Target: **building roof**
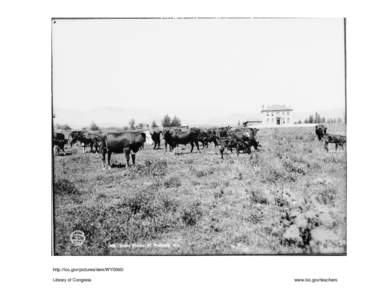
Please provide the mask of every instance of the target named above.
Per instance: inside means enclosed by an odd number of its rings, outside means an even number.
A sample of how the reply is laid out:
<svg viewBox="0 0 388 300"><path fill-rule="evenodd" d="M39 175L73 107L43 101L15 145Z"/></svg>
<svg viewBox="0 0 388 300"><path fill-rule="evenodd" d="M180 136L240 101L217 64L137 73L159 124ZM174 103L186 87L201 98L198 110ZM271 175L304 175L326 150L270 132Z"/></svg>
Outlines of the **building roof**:
<svg viewBox="0 0 388 300"><path fill-rule="evenodd" d="M265 112L280 111L293 111L293 109L284 105L280 105L276 104L274 105L269 105L266 107L263 106L262 110L261 108L261 112Z"/></svg>

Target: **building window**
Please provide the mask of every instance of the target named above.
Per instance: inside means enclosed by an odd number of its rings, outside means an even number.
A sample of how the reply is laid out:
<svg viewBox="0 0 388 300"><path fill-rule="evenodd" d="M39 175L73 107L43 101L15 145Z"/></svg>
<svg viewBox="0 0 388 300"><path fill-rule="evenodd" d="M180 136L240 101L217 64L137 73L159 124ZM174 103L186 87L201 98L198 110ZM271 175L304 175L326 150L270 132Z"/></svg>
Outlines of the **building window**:
<svg viewBox="0 0 388 300"><path fill-rule="evenodd" d="M288 110L287 115L289 115L290 114Z"/></svg>
<svg viewBox="0 0 388 300"><path fill-rule="evenodd" d="M267 120L267 123L269 123L269 118L265 119Z"/></svg>
<svg viewBox="0 0 388 300"><path fill-rule="evenodd" d="M269 116L269 113L267 111L266 115Z"/></svg>
<svg viewBox="0 0 388 300"><path fill-rule="evenodd" d="M287 118L287 123L289 123L290 119L291 118Z"/></svg>

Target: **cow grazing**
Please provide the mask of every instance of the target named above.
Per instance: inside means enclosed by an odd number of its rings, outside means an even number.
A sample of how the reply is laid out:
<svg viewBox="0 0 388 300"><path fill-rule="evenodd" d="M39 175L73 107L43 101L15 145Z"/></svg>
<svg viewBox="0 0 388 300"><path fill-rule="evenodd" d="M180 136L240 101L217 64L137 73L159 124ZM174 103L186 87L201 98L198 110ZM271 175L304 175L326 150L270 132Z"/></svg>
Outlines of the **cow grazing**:
<svg viewBox="0 0 388 300"><path fill-rule="evenodd" d="M321 124L320 125L316 125L315 128L315 132L317 136L319 141L327 134L327 127Z"/></svg>
<svg viewBox="0 0 388 300"><path fill-rule="evenodd" d="M195 145L199 153L200 151L198 142L198 138L200 131L198 128L192 128L187 131L185 131L170 129L164 131L164 135L166 151L167 151L167 145L171 146L170 147L170 152L173 148L174 149L176 155L176 147L181 144L181 145L185 145L190 144L191 146L191 153L193 150Z"/></svg>
<svg viewBox="0 0 388 300"><path fill-rule="evenodd" d="M154 144L154 145L153 149L155 150L156 149L160 149L160 137L162 133L160 130L155 130L151 132L151 137Z"/></svg>
<svg viewBox="0 0 388 300"><path fill-rule="evenodd" d="M231 128L232 127L228 126L227 127L223 127L217 128L216 131L215 129L216 135L218 138L223 138L227 137L228 133Z"/></svg>
<svg viewBox="0 0 388 300"><path fill-rule="evenodd" d="M202 147L204 150L205 146L207 149L210 142L211 143L213 142L215 146L218 146L216 131L212 129L209 129L205 130L200 130L198 137L198 141L202 143Z"/></svg>
<svg viewBox="0 0 388 300"><path fill-rule="evenodd" d="M324 148L328 151L328 145L331 143L335 144L335 148L337 152L338 146L340 145L343 150L344 148L344 144L346 144L346 136L340 135L326 134L323 138L325 142L324 144Z"/></svg>
<svg viewBox="0 0 388 300"><path fill-rule="evenodd" d="M251 152L251 146L248 142L241 139L239 139L235 137L231 137L227 138L224 138L220 140L220 146L219 150L221 155L221 159L225 158L223 156L225 149L227 149L233 153L233 149L236 149L237 156L239 156L240 151L246 153L250 154Z"/></svg>
<svg viewBox="0 0 388 300"><path fill-rule="evenodd" d="M260 146L256 139L256 134L258 130L259 129L249 128L244 129L242 130L236 130L229 133L229 137L230 136L236 140L241 141L248 145L251 147L253 146L255 150L258 150L259 145Z"/></svg>
<svg viewBox="0 0 388 300"><path fill-rule="evenodd" d="M247 128L246 129L232 130L228 130L226 137L219 137L220 145L220 149L221 159L223 159L223 155L225 148L233 152L233 149L236 149L237 155L239 155L240 151L250 154L252 146L257 151L260 146L255 137L258 130L259 129Z"/></svg>
<svg viewBox="0 0 388 300"><path fill-rule="evenodd" d="M80 142L83 147L83 153L87 152L86 151L86 147L90 146L90 151L93 152L99 152L99 146L101 143L101 137L100 133L94 133L83 131L72 131L69 136L70 142L70 146L72 147L76 142Z"/></svg>
<svg viewBox="0 0 388 300"><path fill-rule="evenodd" d="M132 160L132 164L135 165L135 154L143 147L146 140L146 134L143 132L138 132L133 131L129 132L125 132L107 133L102 139L101 148L103 167L105 168L106 163L105 161L106 153L108 158L108 167L111 166L110 162L112 153L124 153L125 155L127 167L129 167L129 156L131 155Z"/></svg>

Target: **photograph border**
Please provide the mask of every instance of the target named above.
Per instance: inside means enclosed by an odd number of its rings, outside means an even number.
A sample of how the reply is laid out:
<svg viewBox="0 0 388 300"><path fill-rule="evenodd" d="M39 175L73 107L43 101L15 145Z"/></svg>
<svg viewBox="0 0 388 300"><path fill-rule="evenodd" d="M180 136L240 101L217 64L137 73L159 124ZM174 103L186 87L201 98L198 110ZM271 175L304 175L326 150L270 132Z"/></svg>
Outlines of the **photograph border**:
<svg viewBox="0 0 388 300"><path fill-rule="evenodd" d="M271 19L331 19L327 17L235 17L230 17L52 17L50 21L51 29L51 39L50 43L51 47L51 130L50 134L51 158L51 256L69 257L100 257L100 255L61 255L55 253L56 232L55 211L55 156L53 150L54 118L54 90L53 86L54 78L54 64L53 41L53 25L58 20L139 20L143 19L148 20L208 20L212 19L217 20L233 20L246 19L244 20ZM229 254L133 254L125 255L123 257L164 256L183 257L187 256L191 257L222 256L272 256L276 257L285 256L301 256L305 257L324 256L347 256L348 252L348 200L347 196L348 176L347 172L348 170L348 150L346 146L345 154L346 158L345 198L345 216L346 220L345 225L345 253L314 253L310 254L298 253L283 253L257 254L247 253ZM340 17L337 19L343 19L344 41L344 88L345 114L344 121L346 138L347 136L347 50L347 17ZM124 255L103 255L102 257L115 257Z"/></svg>

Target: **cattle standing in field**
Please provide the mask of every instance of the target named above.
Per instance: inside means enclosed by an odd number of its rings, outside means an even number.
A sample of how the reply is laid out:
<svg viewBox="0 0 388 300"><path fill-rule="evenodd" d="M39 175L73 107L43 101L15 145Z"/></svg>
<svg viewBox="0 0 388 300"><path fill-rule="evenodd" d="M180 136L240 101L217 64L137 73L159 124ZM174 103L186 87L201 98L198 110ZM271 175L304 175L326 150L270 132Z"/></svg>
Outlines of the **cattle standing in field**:
<svg viewBox="0 0 388 300"><path fill-rule="evenodd" d="M202 143L202 148L204 149L205 147L208 148L209 143L213 142L215 146L218 146L216 131L212 129L207 129L209 130L200 130L198 137L198 141Z"/></svg>
<svg viewBox="0 0 388 300"><path fill-rule="evenodd" d="M231 138L221 139L220 142L220 148L219 150L221 155L221 159L223 159L224 150L227 149L233 153L233 149L236 149L237 156L239 156L240 151L250 154L251 152L251 147L249 143L240 139L238 139L234 137L229 137Z"/></svg>
<svg viewBox="0 0 388 300"><path fill-rule="evenodd" d="M256 139L256 136L258 129L250 128L246 128L248 129L241 130L237 130L229 133L229 137L230 136L235 139L243 142L251 147L253 146L255 150L258 150L259 145L260 146Z"/></svg>
<svg viewBox="0 0 388 300"><path fill-rule="evenodd" d="M327 127L323 125L316 125L315 128L315 132L317 136L319 141L326 135L327 131Z"/></svg>
<svg viewBox="0 0 388 300"><path fill-rule="evenodd" d="M223 127L217 128L216 131L215 129L216 135L218 138L223 138L227 137L228 133L231 128L232 127L228 126L227 127Z"/></svg>
<svg viewBox="0 0 388 300"><path fill-rule="evenodd" d="M190 128L189 131L171 130L172 129L165 130L164 135L166 150L167 152L167 145L171 146L170 147L170 152L172 148L174 150L176 155L176 147L179 145L185 145L190 144L191 146L191 153L193 150L195 145L199 153L200 151L198 141L200 130L196 128Z"/></svg>
<svg viewBox="0 0 388 300"><path fill-rule="evenodd" d="M93 152L99 152L99 146L101 142L101 135L96 133L92 133L84 131L72 131L69 136L70 144L71 148L76 142L80 142L83 147L83 153L87 152L86 151L86 147L90 146L90 151Z"/></svg>
<svg viewBox="0 0 388 300"><path fill-rule="evenodd" d="M108 133L102 138L101 149L103 166L105 169L105 158L107 153L108 163L108 167L111 166L110 162L112 153L124 153L125 155L127 167L129 167L129 156L131 155L132 160L132 164L135 165L135 154L143 147L146 140L146 134L143 132L118 132L116 133Z"/></svg>
<svg viewBox="0 0 388 300"><path fill-rule="evenodd" d="M61 149L64 153L65 151L65 149L64 149L66 142L67 144L67 139L65 139L65 135L62 133L55 133L55 135L53 137L53 144L55 153L58 155Z"/></svg>
<svg viewBox="0 0 388 300"><path fill-rule="evenodd" d="M233 149L236 149L238 156L241 151L245 152L249 154L251 153L251 147L253 146L256 152L260 146L255 137L258 129L248 128L247 129L241 130L229 131L226 137L219 138L220 142L220 149L221 159L223 159L223 155L225 148L233 152Z"/></svg>
<svg viewBox="0 0 388 300"><path fill-rule="evenodd" d="M154 145L153 149L155 150L156 149L160 149L160 137L162 132L159 130L154 130L151 134L151 138L154 144Z"/></svg>
<svg viewBox="0 0 388 300"><path fill-rule="evenodd" d="M326 134L323 139L324 139L325 142L324 147L326 150L326 151L330 150L328 149L328 145L331 143L334 143L335 145L335 149L337 152L338 146L341 146L342 149L344 149L344 145L346 142L346 136L340 135Z"/></svg>

